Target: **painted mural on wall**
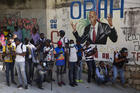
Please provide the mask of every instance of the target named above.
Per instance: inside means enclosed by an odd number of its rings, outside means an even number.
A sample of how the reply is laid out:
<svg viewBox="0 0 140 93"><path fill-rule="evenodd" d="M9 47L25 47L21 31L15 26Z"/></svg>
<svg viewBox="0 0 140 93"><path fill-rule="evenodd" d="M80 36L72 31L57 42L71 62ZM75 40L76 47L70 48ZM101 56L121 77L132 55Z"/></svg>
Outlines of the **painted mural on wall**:
<svg viewBox="0 0 140 93"><path fill-rule="evenodd" d="M22 26L26 28L28 30L32 30L32 28L38 25L37 22L37 18L30 18L32 19L24 18L16 17L14 16L10 17L4 16L6 17L0 18L0 26L3 27L1 26L6 26L8 29L8 26L14 27L15 26ZM15 30L11 29L9 30L13 31Z"/></svg>
<svg viewBox="0 0 140 93"><path fill-rule="evenodd" d="M9 13L1 14L0 17L0 25L1 29L0 29L1 31L0 32L4 32L3 33L5 32L13 34L15 34L16 29L21 31L21 35L18 36L21 36L21 40L24 41L25 38L31 39L32 29L35 27L39 32L39 26L37 20L37 18L29 18L31 19L27 18L23 18L21 17L21 13L19 12L15 12L13 13ZM4 39L1 39L1 43L3 42L2 40Z"/></svg>
<svg viewBox="0 0 140 93"><path fill-rule="evenodd" d="M132 9L127 9L125 10L125 14L123 22L124 24L121 28L125 37L125 41L129 43L131 43L132 49L131 53L135 59L136 61L140 61L140 34L139 30L140 26L140 20L139 22L140 16L139 17L140 13L140 8L130 8Z"/></svg>
<svg viewBox="0 0 140 93"><path fill-rule="evenodd" d="M139 54L140 48L140 34L138 30L140 24L138 20L140 19L139 14L140 8L133 9L127 1L130 1L128 0L83 0L83 2L80 1L82 0L74 0L76 1L72 1L68 7L61 8L55 9L54 10L55 12L50 16L55 15L51 18L55 17L57 20L57 28L55 29L50 29L51 31L51 37L55 43L57 42L55 38L59 38L59 36L58 31L62 29L66 32L66 35L69 39L80 40L80 42L84 44L87 40L91 42L93 45L93 47L96 46L98 47L98 52L95 56L95 60L98 60L109 61L113 62L114 58L114 51L118 51L123 47L124 47L128 48L129 52L128 56L131 60L132 59L130 64L136 62L136 64L140 64L140 52ZM90 25L94 23L94 26ZM68 24L66 25L64 27L64 24ZM63 12L64 10L65 12L64 14ZM62 11L62 15L61 14Z"/></svg>

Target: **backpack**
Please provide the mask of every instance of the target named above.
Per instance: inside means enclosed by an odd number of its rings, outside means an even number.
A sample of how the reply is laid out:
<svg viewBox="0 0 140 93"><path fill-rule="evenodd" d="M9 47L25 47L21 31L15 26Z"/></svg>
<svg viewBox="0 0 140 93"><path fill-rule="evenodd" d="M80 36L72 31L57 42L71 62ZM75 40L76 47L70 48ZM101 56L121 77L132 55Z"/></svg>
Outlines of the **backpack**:
<svg viewBox="0 0 140 93"><path fill-rule="evenodd" d="M30 48L26 47L26 51L25 60L28 60L29 58L29 49ZM22 53L23 51L23 46L24 44L21 45Z"/></svg>
<svg viewBox="0 0 140 93"><path fill-rule="evenodd" d="M69 40L67 39L68 38L64 37L63 42L64 44L68 43L69 45ZM66 38L68 41L68 42L64 42L66 41ZM61 39L60 37L59 42Z"/></svg>

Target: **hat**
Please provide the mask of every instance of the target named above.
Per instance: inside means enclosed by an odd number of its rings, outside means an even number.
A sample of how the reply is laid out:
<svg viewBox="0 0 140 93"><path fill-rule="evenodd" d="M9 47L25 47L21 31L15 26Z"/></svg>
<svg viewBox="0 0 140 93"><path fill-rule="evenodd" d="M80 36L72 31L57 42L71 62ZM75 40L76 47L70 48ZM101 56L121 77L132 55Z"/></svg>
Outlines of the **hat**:
<svg viewBox="0 0 140 93"><path fill-rule="evenodd" d="M64 30L60 30L59 33L65 35L65 31Z"/></svg>
<svg viewBox="0 0 140 93"><path fill-rule="evenodd" d="M62 42L60 41L58 41L58 45L62 45Z"/></svg>
<svg viewBox="0 0 140 93"><path fill-rule="evenodd" d="M122 48L120 52L123 53L127 53L128 51L128 49L124 47L125 48Z"/></svg>

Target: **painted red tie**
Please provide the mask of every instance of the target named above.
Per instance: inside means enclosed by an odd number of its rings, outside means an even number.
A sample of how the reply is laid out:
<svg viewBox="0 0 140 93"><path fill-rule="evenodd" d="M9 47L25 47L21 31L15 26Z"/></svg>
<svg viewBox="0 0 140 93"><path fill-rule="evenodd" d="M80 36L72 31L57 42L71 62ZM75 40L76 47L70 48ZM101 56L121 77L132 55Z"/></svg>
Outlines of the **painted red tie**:
<svg viewBox="0 0 140 93"><path fill-rule="evenodd" d="M95 27L93 27L93 41L95 44L96 36Z"/></svg>

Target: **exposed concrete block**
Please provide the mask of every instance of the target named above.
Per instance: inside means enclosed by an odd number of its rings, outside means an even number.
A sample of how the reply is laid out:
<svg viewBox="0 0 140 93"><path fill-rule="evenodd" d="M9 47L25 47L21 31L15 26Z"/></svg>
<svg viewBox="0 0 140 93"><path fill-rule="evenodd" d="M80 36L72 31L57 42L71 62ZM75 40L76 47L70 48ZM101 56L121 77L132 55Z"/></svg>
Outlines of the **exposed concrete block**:
<svg viewBox="0 0 140 93"><path fill-rule="evenodd" d="M135 80L134 79L133 84L140 85L140 79L139 80Z"/></svg>
<svg viewBox="0 0 140 93"><path fill-rule="evenodd" d="M132 79L128 79L128 84L131 85L133 84L133 80Z"/></svg>
<svg viewBox="0 0 140 93"><path fill-rule="evenodd" d="M140 72L134 72L131 74L133 79L140 79Z"/></svg>
<svg viewBox="0 0 140 93"><path fill-rule="evenodd" d="M135 67L130 67L130 71L134 72L136 69Z"/></svg>
<svg viewBox="0 0 140 93"><path fill-rule="evenodd" d="M136 88L138 90L140 90L140 85L137 85Z"/></svg>
<svg viewBox="0 0 140 93"><path fill-rule="evenodd" d="M125 72L125 77L126 79L130 78L130 74L131 76L130 72L126 71L128 72Z"/></svg>
<svg viewBox="0 0 140 93"><path fill-rule="evenodd" d="M140 71L140 67L138 67L137 66L136 71Z"/></svg>
<svg viewBox="0 0 140 93"><path fill-rule="evenodd" d="M126 66L125 69L125 71L129 71L130 70L130 66Z"/></svg>

